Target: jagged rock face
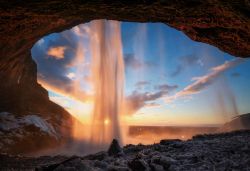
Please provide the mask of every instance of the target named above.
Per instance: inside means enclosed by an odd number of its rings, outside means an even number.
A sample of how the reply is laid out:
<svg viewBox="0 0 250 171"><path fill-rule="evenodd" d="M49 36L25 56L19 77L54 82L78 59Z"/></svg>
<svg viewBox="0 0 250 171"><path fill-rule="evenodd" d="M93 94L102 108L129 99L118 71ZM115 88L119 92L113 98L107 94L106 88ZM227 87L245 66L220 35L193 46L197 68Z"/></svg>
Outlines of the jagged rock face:
<svg viewBox="0 0 250 171"><path fill-rule="evenodd" d="M238 130L250 130L250 113L246 113L248 114L243 114L237 117L236 117L232 120L228 122L221 127L219 131L223 132L227 131Z"/></svg>
<svg viewBox="0 0 250 171"><path fill-rule="evenodd" d="M52 116L56 116L65 120L71 119L70 114L60 107L49 100L47 91L38 84L36 74L37 70L34 62L31 57L30 51L34 43L44 36L54 32L59 32L79 24L87 22L94 19L100 19L104 18L109 19L126 21L147 22L161 22L182 31L193 40L204 42L215 46L226 52L236 56L246 57L250 57L250 5L249 1L241 0L236 2L232 1L206 0L193 0L189 1L163 0L156 1L152 0L128 0L112 1L98 0L94 1L90 0L75 0L63 1L55 0L33 1L12 1L2 0L0 3L0 66L0 112L9 112L21 117L30 113L40 113L42 118L47 118L43 115L49 116L50 122L55 122L62 125L60 120L54 121ZM70 127L61 127L69 131Z"/></svg>
<svg viewBox="0 0 250 171"><path fill-rule="evenodd" d="M35 155L39 154L44 150L48 150L52 148L59 147L66 144L68 140L70 143L70 132L65 132L71 130L70 123L70 119L60 118L60 115L56 114L53 116L47 114L49 113L34 113L28 112L22 116L18 113L0 112L0 138L1 136L0 143L0 149L1 153L16 154L24 154ZM62 130L62 128L66 129L68 130Z"/></svg>
<svg viewBox="0 0 250 171"><path fill-rule="evenodd" d="M70 142L71 140L72 123L74 120L68 112L58 105L49 100L48 93L42 86L37 83L37 72L36 63L31 58L30 53L25 53L18 57L7 58L1 57L0 62L0 141L0 153L17 154L30 154L44 150L60 146Z"/></svg>
<svg viewBox="0 0 250 171"><path fill-rule="evenodd" d="M117 20L143 22L163 22L187 34L191 39L211 44L233 55L245 57L250 56L250 24L249 20L250 16L250 2L245 0L240 0L236 2L232 1L206 0L192 0L188 1L182 0L132 0L134 1L126 0L113 1L103 0L85 0L81 1L75 0L71 0L64 2L58 0L32 1L6 1L4 0L0 2L1 18L0 20L1 26L0 34L3 44L1 43L1 52L6 55L9 51L12 55L23 50L27 52L38 39L50 33L62 31L76 25L95 19L99 19L103 18Z"/></svg>

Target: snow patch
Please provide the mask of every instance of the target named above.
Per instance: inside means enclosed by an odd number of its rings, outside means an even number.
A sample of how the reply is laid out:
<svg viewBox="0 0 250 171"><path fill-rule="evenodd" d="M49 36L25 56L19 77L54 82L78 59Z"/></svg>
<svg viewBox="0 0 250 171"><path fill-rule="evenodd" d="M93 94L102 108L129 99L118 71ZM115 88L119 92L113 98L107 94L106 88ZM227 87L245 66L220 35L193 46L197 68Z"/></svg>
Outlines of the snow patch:
<svg viewBox="0 0 250 171"><path fill-rule="evenodd" d="M25 116L22 120L23 123L29 125L33 125L39 128L43 131L46 132L52 136L58 137L57 136L57 134L53 126L46 121L40 117L35 115L27 115L29 116Z"/></svg>
<svg viewBox="0 0 250 171"><path fill-rule="evenodd" d="M58 139L60 135L58 135L53 126L45 120L42 118L34 114L33 115L29 115L19 118L17 118L12 114L8 112L0 112L0 130L7 131L18 129L20 129L26 125L33 125L40 129L42 131Z"/></svg>
<svg viewBox="0 0 250 171"><path fill-rule="evenodd" d="M9 130L19 128L20 124L19 126L18 120L14 117L15 116L7 112L0 112L0 130L8 131Z"/></svg>

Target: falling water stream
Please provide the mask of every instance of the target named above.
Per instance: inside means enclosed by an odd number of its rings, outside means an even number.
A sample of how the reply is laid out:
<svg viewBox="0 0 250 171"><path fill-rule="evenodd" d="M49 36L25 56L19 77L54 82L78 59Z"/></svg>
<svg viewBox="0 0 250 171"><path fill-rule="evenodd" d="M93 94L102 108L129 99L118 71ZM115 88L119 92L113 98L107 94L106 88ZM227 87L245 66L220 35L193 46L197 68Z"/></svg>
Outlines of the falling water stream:
<svg viewBox="0 0 250 171"><path fill-rule="evenodd" d="M121 141L120 133L119 120L119 116L122 112L123 97L124 83L124 64L122 52L122 47L120 26L120 22L116 21L99 20L91 22L90 28L92 33L90 40L91 58L91 70L94 78L93 82L93 86L95 93L94 98L93 121L92 119L90 142L92 144L99 145L108 144L115 138Z"/></svg>

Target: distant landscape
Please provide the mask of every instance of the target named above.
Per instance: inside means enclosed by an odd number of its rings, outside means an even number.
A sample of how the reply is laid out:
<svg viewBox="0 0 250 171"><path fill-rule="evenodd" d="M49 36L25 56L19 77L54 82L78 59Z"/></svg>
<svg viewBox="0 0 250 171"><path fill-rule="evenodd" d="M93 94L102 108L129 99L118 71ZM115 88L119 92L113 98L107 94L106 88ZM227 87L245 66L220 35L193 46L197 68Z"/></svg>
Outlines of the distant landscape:
<svg viewBox="0 0 250 171"><path fill-rule="evenodd" d="M195 126L139 126L133 125L135 126L130 126L128 130L128 135L133 141L138 143L147 144L158 143L160 140L165 139L178 139L185 140L190 139L194 136L200 134L210 134L228 131L243 129L250 129L250 114L243 114L236 117L234 118L229 122L225 124L221 125L217 125Z"/></svg>
<svg viewBox="0 0 250 171"><path fill-rule="evenodd" d="M129 128L128 135L136 140L137 138L141 143L150 144L155 142L159 142L162 139L180 139L184 140L192 138L192 136L199 134L207 134L216 133L217 130L218 132L219 126L211 126L203 127L199 126L195 127L181 126L130 126Z"/></svg>

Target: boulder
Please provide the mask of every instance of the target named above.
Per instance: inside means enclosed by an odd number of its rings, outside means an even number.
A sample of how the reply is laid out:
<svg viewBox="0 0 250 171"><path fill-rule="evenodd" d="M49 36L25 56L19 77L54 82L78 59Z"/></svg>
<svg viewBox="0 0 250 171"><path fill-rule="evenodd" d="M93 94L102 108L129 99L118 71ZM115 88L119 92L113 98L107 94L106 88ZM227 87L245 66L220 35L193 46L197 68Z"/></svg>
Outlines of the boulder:
<svg viewBox="0 0 250 171"><path fill-rule="evenodd" d="M119 144L118 140L114 139L113 140L108 150L108 155L110 156L117 155L123 153L123 151Z"/></svg>
<svg viewBox="0 0 250 171"><path fill-rule="evenodd" d="M138 159L136 158L134 159L128 163L129 168L133 169L131 170L134 171L149 171L150 169L148 165L143 159Z"/></svg>

